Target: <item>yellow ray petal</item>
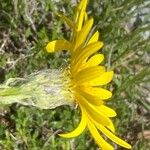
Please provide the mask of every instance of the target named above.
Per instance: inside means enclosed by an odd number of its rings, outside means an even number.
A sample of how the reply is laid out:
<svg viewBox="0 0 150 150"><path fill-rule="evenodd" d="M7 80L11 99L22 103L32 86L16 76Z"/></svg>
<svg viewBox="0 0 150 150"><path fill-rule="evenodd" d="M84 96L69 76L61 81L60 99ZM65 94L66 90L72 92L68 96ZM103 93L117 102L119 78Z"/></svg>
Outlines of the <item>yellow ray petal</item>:
<svg viewBox="0 0 150 150"><path fill-rule="evenodd" d="M103 104L103 101L97 98L93 97L79 89L80 88L76 88L76 91L86 99L87 99L88 102L94 105L95 105L99 106Z"/></svg>
<svg viewBox="0 0 150 150"><path fill-rule="evenodd" d="M89 33L92 27L93 23L93 18L92 18L88 20L87 20L81 30L80 32L79 30L79 34L78 32L76 39L76 43L74 49L76 49L82 45L84 45L85 41L86 40Z"/></svg>
<svg viewBox="0 0 150 150"><path fill-rule="evenodd" d="M111 98L112 94L111 92L107 90L102 88L92 87L83 87L82 90L90 95L95 96L93 97L97 97L103 100Z"/></svg>
<svg viewBox="0 0 150 150"><path fill-rule="evenodd" d="M72 70L76 71L79 67L80 69L81 64L82 66L83 61L86 61L89 57L90 56L99 50L103 45L103 43L101 42L98 42L90 44L89 45L82 49L78 49L74 55L72 57L72 63L71 61L72 65L71 63L72 67Z"/></svg>
<svg viewBox="0 0 150 150"><path fill-rule="evenodd" d="M95 120L101 124L105 125L106 126L110 125L110 119L104 115L93 105L88 102L83 96L79 95L78 96L76 100L78 101L78 103L82 105L88 114Z"/></svg>
<svg viewBox="0 0 150 150"><path fill-rule="evenodd" d="M88 43L89 44L93 43L98 41L99 37L99 32L97 30L90 39Z"/></svg>
<svg viewBox="0 0 150 150"><path fill-rule="evenodd" d="M105 67L101 66L93 66L95 67L90 67L82 70L77 73L76 77L75 75L75 79L77 83L77 84L81 84L82 83L87 82L94 79L98 77L103 73L105 72Z"/></svg>
<svg viewBox="0 0 150 150"><path fill-rule="evenodd" d="M90 58L87 62L86 65L89 67L98 65L103 61L104 57L104 55L102 54L96 54Z"/></svg>
<svg viewBox="0 0 150 150"><path fill-rule="evenodd" d="M79 18L77 22L77 31L80 31L82 28L83 23L85 14L85 10L82 9L79 14Z"/></svg>
<svg viewBox="0 0 150 150"><path fill-rule="evenodd" d="M86 11L84 17L85 21L89 20L88 19L88 15Z"/></svg>
<svg viewBox="0 0 150 150"><path fill-rule="evenodd" d="M86 122L86 117L85 113L82 108L81 106L81 110L82 114L81 120L79 124L76 129L75 129L71 132L64 134L59 134L59 136L66 138L71 138L75 137L79 135L83 132L86 127L87 123Z"/></svg>
<svg viewBox="0 0 150 150"><path fill-rule="evenodd" d="M95 123L98 129L110 139L114 142L123 147L128 148L126 149L131 149L132 148L131 145L130 145L126 142L119 138L115 135L112 133L107 129L103 126L99 124L98 125L95 121Z"/></svg>
<svg viewBox="0 0 150 150"><path fill-rule="evenodd" d="M108 129L114 133L115 133L115 128L113 122L111 121L110 125L107 126Z"/></svg>
<svg viewBox="0 0 150 150"><path fill-rule="evenodd" d="M80 62L84 60L86 60L86 58L87 58L96 52L101 48L102 48L103 44L102 42L97 42L90 44L84 48L79 50L81 51L77 53L76 56L76 61L78 62L80 59Z"/></svg>
<svg viewBox="0 0 150 150"><path fill-rule="evenodd" d="M88 82L89 86L99 86L108 84L112 79L113 77L113 73L114 75L113 71L108 71L110 72L105 72L99 76L99 77L92 80Z"/></svg>
<svg viewBox="0 0 150 150"><path fill-rule="evenodd" d="M89 120L87 123L89 130L91 133L96 142L99 146L99 148L100 146L102 150L114 150L114 148L102 138L96 128L93 123Z"/></svg>
<svg viewBox="0 0 150 150"><path fill-rule="evenodd" d="M90 98L90 101L92 101L91 104L99 106L100 103L101 105L104 104L104 101L106 101L106 100L110 100L110 99L100 99L99 97L92 95L91 94L86 92L85 88L82 87L82 88L80 87L80 90L82 93L85 93L83 95L89 101ZM99 103L97 103L98 101ZM84 85L83 85L84 86ZM82 95L82 94L81 95ZM94 102L93 101L94 101ZM92 102L93 102L93 103Z"/></svg>
<svg viewBox="0 0 150 150"><path fill-rule="evenodd" d="M82 64L82 66L81 64L79 69L78 67L78 71L76 72L78 72L86 68L99 65L102 61L104 59L104 55L102 54L96 54L90 58L86 63L85 60ZM86 84L89 86L90 86L88 83ZM89 83L90 83L90 82L89 81Z"/></svg>
<svg viewBox="0 0 150 150"><path fill-rule="evenodd" d="M87 1L88 0L83 0L81 1L80 2L78 6L76 12L76 13L75 17L76 15L75 19L76 17L75 21L77 25L77 29L80 30L81 30L83 22L84 12L86 13L85 9L86 11ZM86 17L86 14L85 15Z"/></svg>
<svg viewBox="0 0 150 150"><path fill-rule="evenodd" d="M50 52L51 53L55 51L64 50L70 50L71 48L71 43L69 41L65 40L55 40L50 42L49 42L46 47L47 52Z"/></svg>
<svg viewBox="0 0 150 150"><path fill-rule="evenodd" d="M104 105L99 105L101 106L96 106L102 113L108 117L115 117L117 115L115 111L112 109Z"/></svg>
<svg viewBox="0 0 150 150"><path fill-rule="evenodd" d="M115 133L115 128L113 123L111 119L110 122L110 124L106 126L104 127L106 127L111 131L114 133ZM90 116L89 115L90 120L96 125L99 124L101 125L101 123L100 123ZM96 124L95 123L96 121Z"/></svg>
<svg viewBox="0 0 150 150"><path fill-rule="evenodd" d="M79 60L81 56L87 55L86 56L85 58L87 58L93 54L100 49L103 45L103 43L98 41L99 42L92 43L87 46L83 48L79 47L78 50L77 48L72 57L72 61L74 62L78 59ZM83 59L82 62L84 60L85 61L88 59Z"/></svg>
<svg viewBox="0 0 150 150"><path fill-rule="evenodd" d="M81 0L78 6L78 8L79 10L84 9L85 11L87 4L87 0Z"/></svg>

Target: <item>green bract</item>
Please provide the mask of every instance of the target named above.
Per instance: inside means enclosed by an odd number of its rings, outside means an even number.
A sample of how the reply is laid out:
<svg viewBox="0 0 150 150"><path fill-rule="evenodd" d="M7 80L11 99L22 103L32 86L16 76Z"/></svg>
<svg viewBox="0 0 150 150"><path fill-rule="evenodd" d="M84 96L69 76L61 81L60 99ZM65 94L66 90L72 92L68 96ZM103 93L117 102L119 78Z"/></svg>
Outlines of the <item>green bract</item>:
<svg viewBox="0 0 150 150"><path fill-rule="evenodd" d="M48 70L40 71L36 73L32 74L26 78L13 78L9 79L5 84L0 85L0 103L4 105L6 104L19 103L25 105L34 106L43 109L52 109L62 105L70 105L72 104L72 100L70 92L67 90L69 85L66 76L66 72L61 70L51 69L52 70Z"/></svg>

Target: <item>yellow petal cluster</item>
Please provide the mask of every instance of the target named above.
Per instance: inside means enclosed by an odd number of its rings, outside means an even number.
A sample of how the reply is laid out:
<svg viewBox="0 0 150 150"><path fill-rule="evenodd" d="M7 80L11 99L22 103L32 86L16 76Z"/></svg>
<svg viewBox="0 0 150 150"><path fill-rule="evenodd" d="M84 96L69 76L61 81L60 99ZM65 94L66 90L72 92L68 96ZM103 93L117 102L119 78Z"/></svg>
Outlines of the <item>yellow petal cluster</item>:
<svg viewBox="0 0 150 150"><path fill-rule="evenodd" d="M63 15L59 15L68 25L73 31L73 33L70 41L64 40L64 39L52 41L47 44L46 48L48 52L54 52L60 50L69 50L71 54L71 60L70 67L68 67L69 71L69 77L71 82L71 86L69 90L73 93L74 100L79 106L81 110L81 120L79 124L76 129L69 133L63 134L58 134L62 137L67 138L72 138L77 136L81 134L84 130L87 127L91 133L96 142L102 150L114 150L113 146L108 143L100 134L99 131L111 140L119 145L128 149L131 149L131 146L127 143L119 138L115 134L115 130L112 122L110 118L116 116L116 112L112 109L104 105L104 102L110 98L111 98L112 94L111 92L103 88L102 86L108 84L112 80L113 76L113 71L106 71L106 68L104 66L100 65L104 58L103 54L97 53L103 46L103 42L99 41L99 32L97 31L92 34L91 31L94 22L93 18L88 18L86 11L87 0L81 0L78 6L77 5L75 20L73 21Z"/></svg>

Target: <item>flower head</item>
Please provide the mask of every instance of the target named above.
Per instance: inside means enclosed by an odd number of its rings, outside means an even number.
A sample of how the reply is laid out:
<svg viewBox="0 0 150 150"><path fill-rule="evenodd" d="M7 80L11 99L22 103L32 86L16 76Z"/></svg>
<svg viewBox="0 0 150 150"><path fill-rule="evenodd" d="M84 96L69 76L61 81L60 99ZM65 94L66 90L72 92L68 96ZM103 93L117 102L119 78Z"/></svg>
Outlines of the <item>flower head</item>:
<svg viewBox="0 0 150 150"><path fill-rule="evenodd" d="M64 40L57 40L49 42L46 48L48 52L52 52L60 50L69 50L71 54L71 60L70 65L68 68L68 72L70 80L70 84L69 89L75 101L79 106L81 110L81 120L77 128L73 131L69 133L63 134L58 134L62 137L69 138L75 137L81 134L84 130L87 127L91 133L97 144L104 150L110 150L115 149L107 142L106 142L100 134L99 131L114 142L126 148L131 149L131 146L127 143L119 138L115 134L115 130L112 122L110 118L116 116L116 112L110 108L105 105L105 101L112 97L112 93L102 87L107 84L112 80L113 76L113 71L106 71L106 68L104 66L100 65L104 58L103 54L98 53L99 49L101 49L103 45L103 42L99 41L99 33L97 30L94 34L90 33L94 22L93 18L88 18L86 11L87 0L81 0L77 8L75 19L75 21L72 21L68 18L63 15L60 15L61 18L65 20L68 25L70 26L73 31L73 33L70 41Z"/></svg>

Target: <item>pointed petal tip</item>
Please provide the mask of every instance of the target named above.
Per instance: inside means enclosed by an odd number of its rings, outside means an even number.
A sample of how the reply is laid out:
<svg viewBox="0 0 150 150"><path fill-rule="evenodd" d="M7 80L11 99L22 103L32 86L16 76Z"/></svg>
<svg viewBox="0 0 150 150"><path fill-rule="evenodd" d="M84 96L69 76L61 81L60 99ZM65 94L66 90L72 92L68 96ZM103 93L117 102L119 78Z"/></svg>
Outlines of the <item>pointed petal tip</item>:
<svg viewBox="0 0 150 150"><path fill-rule="evenodd" d="M100 48L98 49L101 49L104 45L105 44L101 41L99 41Z"/></svg>
<svg viewBox="0 0 150 150"><path fill-rule="evenodd" d="M132 149L132 146L131 145L127 143L126 149L127 148L128 149Z"/></svg>
<svg viewBox="0 0 150 150"><path fill-rule="evenodd" d="M89 20L93 25L94 20L92 16Z"/></svg>
<svg viewBox="0 0 150 150"><path fill-rule="evenodd" d="M108 72L112 74L113 77L114 75L114 71L110 71Z"/></svg>
<svg viewBox="0 0 150 150"><path fill-rule="evenodd" d="M84 130L85 129L87 124L86 120L86 116L84 111L82 107L81 105L81 107L82 115L81 120L78 126L72 131L68 133L62 134L57 134L60 136L64 138L71 138L79 136Z"/></svg>
<svg viewBox="0 0 150 150"><path fill-rule="evenodd" d="M51 49L50 42L45 46L47 47L45 47L47 52L52 53L54 52L54 49Z"/></svg>

